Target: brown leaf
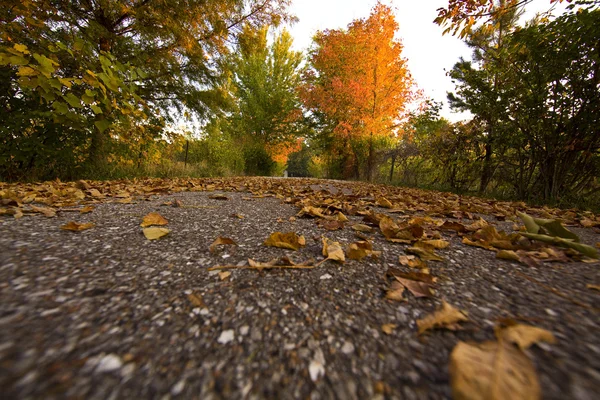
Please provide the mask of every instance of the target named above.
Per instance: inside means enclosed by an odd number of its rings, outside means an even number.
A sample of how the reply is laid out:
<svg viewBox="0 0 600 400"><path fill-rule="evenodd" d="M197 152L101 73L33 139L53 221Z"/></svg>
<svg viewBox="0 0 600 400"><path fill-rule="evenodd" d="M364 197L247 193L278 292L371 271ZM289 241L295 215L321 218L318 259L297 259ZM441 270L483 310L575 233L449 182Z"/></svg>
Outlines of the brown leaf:
<svg viewBox="0 0 600 400"><path fill-rule="evenodd" d="M95 208L94 206L89 205L82 208L81 208L79 212L82 214L84 214L92 212Z"/></svg>
<svg viewBox="0 0 600 400"><path fill-rule="evenodd" d="M496 253L496 258L501 259L515 261L520 262L521 260L520 256L514 251L510 250L501 250Z"/></svg>
<svg viewBox="0 0 600 400"><path fill-rule="evenodd" d="M351 228L352 229L359 232L369 233L373 231L373 228L367 225L361 224L354 224L356 225L352 225Z"/></svg>
<svg viewBox="0 0 600 400"><path fill-rule="evenodd" d="M299 236L294 232L283 233L279 232L274 232L268 237L264 243L267 246L283 248L292 250L296 251L301 247L305 246L305 239L303 236Z"/></svg>
<svg viewBox="0 0 600 400"><path fill-rule="evenodd" d="M152 212L143 217L143 222L139 225L142 227L148 227L154 225L163 226L168 224L168 221L158 213L156 212Z"/></svg>
<svg viewBox="0 0 600 400"><path fill-rule="evenodd" d="M66 224L60 227L62 230L75 231L77 232L93 228L96 225L93 223L78 223L74 221L71 221Z"/></svg>
<svg viewBox="0 0 600 400"><path fill-rule="evenodd" d="M439 229L444 230L452 230L460 233L466 231L466 227L462 224L457 222L449 221L445 221L443 224L438 227Z"/></svg>
<svg viewBox="0 0 600 400"><path fill-rule="evenodd" d="M400 282L396 281L393 281L391 285L386 294L386 298L390 300L399 301L406 301L408 300L403 297L404 290L405 292L405 288Z"/></svg>
<svg viewBox="0 0 600 400"><path fill-rule="evenodd" d="M321 220L319 224L321 227L327 230L332 231L342 229L344 228L344 223L340 221L334 220Z"/></svg>
<svg viewBox="0 0 600 400"><path fill-rule="evenodd" d="M407 289L417 298L424 297L432 297L432 291L431 287L428 283L397 277L395 279L403 285Z"/></svg>
<svg viewBox="0 0 600 400"><path fill-rule="evenodd" d="M224 280L230 277L231 276L231 272L229 271L220 271L222 272L218 272L218 273L220 280Z"/></svg>
<svg viewBox="0 0 600 400"><path fill-rule="evenodd" d="M399 257L399 261L401 265L410 267L411 268L423 269L427 269L427 265L426 262L417 257L413 255L408 256L404 255L400 255Z"/></svg>
<svg viewBox="0 0 600 400"><path fill-rule="evenodd" d="M229 200L229 197L226 196L221 194L216 194L214 195L209 195L208 197L209 199L222 200Z"/></svg>
<svg viewBox="0 0 600 400"><path fill-rule="evenodd" d="M336 261L341 263L345 263L345 255L343 250L339 242L330 241L330 240L322 236L322 240L323 246L322 253L326 258L328 260Z"/></svg>
<svg viewBox="0 0 600 400"><path fill-rule="evenodd" d="M245 216L241 214L234 213L230 215L231 217L240 219L244 219L245 217Z"/></svg>
<svg viewBox="0 0 600 400"><path fill-rule="evenodd" d="M34 205L31 205L31 210L38 213L42 213L45 216L49 218L57 216L56 215L56 210L50 207L38 207Z"/></svg>
<svg viewBox="0 0 600 400"><path fill-rule="evenodd" d="M237 247L237 243L232 239L225 237L218 236L209 247L209 252L213 253L217 250L217 246L220 245L236 245Z"/></svg>
<svg viewBox="0 0 600 400"><path fill-rule="evenodd" d="M379 251L372 251L372 244L368 241L360 241L351 244L348 246L347 253L349 259L358 260L359 261L368 256L376 258L382 253Z"/></svg>
<svg viewBox="0 0 600 400"><path fill-rule="evenodd" d="M395 324L383 324L381 327L382 331L386 334L389 335L393 333L393 332L397 327L397 325Z"/></svg>
<svg viewBox="0 0 600 400"><path fill-rule="evenodd" d="M206 306L201 295L196 293L192 293L188 295L189 302L190 301L194 307L203 308L207 307Z"/></svg>
<svg viewBox="0 0 600 400"><path fill-rule="evenodd" d="M526 350L532 345L542 341L552 344L556 343L556 339L550 331L540 328L528 325L520 324L516 324L500 329L497 333L497 335L508 342L516 344L521 350Z"/></svg>
<svg viewBox="0 0 600 400"><path fill-rule="evenodd" d="M449 368L453 399L478 400L484 399L495 400L536 400L541 398L541 391L536 372L529 358L519 349L507 343L490 341L479 344L469 344L461 341L455 346L451 354Z"/></svg>
<svg viewBox="0 0 600 400"><path fill-rule="evenodd" d="M377 199L377 203L380 207L387 208L393 208L393 204L387 199L385 197L381 197Z"/></svg>
<svg viewBox="0 0 600 400"><path fill-rule="evenodd" d="M418 255L422 260L427 261L445 261L443 260L445 259L438 255L433 251L432 251L418 247L408 247L408 248L404 250L408 253Z"/></svg>
<svg viewBox="0 0 600 400"><path fill-rule="evenodd" d="M90 195L90 196L95 198L102 199L106 197L106 196L101 193L101 192L94 188L90 189L89 188L88 192Z"/></svg>
<svg viewBox="0 0 600 400"><path fill-rule="evenodd" d="M586 286L587 290L588 289L600 291L600 285L588 284Z"/></svg>
<svg viewBox="0 0 600 400"><path fill-rule="evenodd" d="M444 249L448 247L449 246L449 242L444 240L422 240L415 243L414 246L419 247L418 244L420 243L424 244L429 247L435 249Z"/></svg>
<svg viewBox="0 0 600 400"><path fill-rule="evenodd" d="M301 217L306 216L314 217L325 218L325 215L322 214L323 211L319 208L314 207L310 206L305 206L297 215L297 217Z"/></svg>
<svg viewBox="0 0 600 400"><path fill-rule="evenodd" d="M461 311L455 308L443 300L442 309L439 309L433 313L428 315L422 319L417 320L417 324L419 335L427 331L428 330L442 328L452 330L460 329L458 323L462 321L468 321L467 316Z"/></svg>
<svg viewBox="0 0 600 400"><path fill-rule="evenodd" d="M336 220L343 223L343 222L347 222L349 221L347 217L342 213L338 211L339 212L336 212L334 216L335 220ZM343 225L342 226L343 228Z"/></svg>

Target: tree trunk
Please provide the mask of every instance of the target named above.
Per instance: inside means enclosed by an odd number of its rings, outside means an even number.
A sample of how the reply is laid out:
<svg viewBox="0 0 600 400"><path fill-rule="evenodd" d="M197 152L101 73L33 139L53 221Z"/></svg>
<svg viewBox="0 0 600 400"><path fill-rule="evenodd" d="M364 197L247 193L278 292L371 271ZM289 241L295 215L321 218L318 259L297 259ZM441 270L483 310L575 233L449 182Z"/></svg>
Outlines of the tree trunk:
<svg viewBox="0 0 600 400"><path fill-rule="evenodd" d="M491 180L493 172L492 159L493 151L492 144L488 142L485 146L485 155L483 167L480 181L479 194L483 194L486 190Z"/></svg>
<svg viewBox="0 0 600 400"><path fill-rule="evenodd" d="M391 183L393 179L395 164L396 158L396 154L394 153L392 153L391 158L391 165L389 178L389 182Z"/></svg>
<svg viewBox="0 0 600 400"><path fill-rule="evenodd" d="M369 148L367 164L367 180L370 182L374 181L373 180L374 158L374 156L374 155L373 132L370 133L369 144Z"/></svg>

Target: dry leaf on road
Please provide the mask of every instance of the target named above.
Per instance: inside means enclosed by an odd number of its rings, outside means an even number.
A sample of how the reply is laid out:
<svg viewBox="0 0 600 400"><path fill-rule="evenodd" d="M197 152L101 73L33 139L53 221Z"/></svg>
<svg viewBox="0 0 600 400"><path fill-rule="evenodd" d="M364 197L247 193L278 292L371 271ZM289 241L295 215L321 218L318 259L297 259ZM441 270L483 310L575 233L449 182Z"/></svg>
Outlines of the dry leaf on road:
<svg viewBox="0 0 600 400"><path fill-rule="evenodd" d="M299 236L294 232L283 233L281 232L274 232L265 240L264 245L272 247L277 247L296 251L301 247L305 246L306 242L304 236Z"/></svg>
<svg viewBox="0 0 600 400"><path fill-rule="evenodd" d="M536 400L541 398L541 391L536 372L529 358L519 349L508 343L491 341L478 344L469 344L461 341L455 346L450 356L450 362L449 369L453 398L459 400Z"/></svg>
<svg viewBox="0 0 600 400"><path fill-rule="evenodd" d="M167 225L168 221L158 213L156 212L152 212L143 217L143 220L140 226L145 228L153 225L162 226Z"/></svg>
<svg viewBox="0 0 600 400"><path fill-rule="evenodd" d="M439 309L433 313L428 315L422 319L417 320L417 324L419 335L429 330L442 328L452 330L460 329L459 322L464 321L468 321L468 317L462 311L455 308L443 300L442 309Z"/></svg>
<svg viewBox="0 0 600 400"><path fill-rule="evenodd" d="M232 239L226 237L222 237L220 236L209 246L209 250L212 254L213 253L217 250L217 246L220 245L237 245L237 243Z"/></svg>
<svg viewBox="0 0 600 400"><path fill-rule="evenodd" d="M63 230L73 231L77 231L75 232L86 230L94 227L96 225L93 223L78 223L74 221L71 221L66 224L59 227Z"/></svg>
<svg viewBox="0 0 600 400"><path fill-rule="evenodd" d="M170 233L170 230L166 228L153 227L143 228L143 233L145 237L149 240L155 240L160 238Z"/></svg>
<svg viewBox="0 0 600 400"><path fill-rule="evenodd" d="M542 341L552 344L556 343L556 339L550 331L540 328L528 325L520 324L516 324L503 328L497 330L497 335L508 342L516 344L522 350L528 349L532 345Z"/></svg>
<svg viewBox="0 0 600 400"><path fill-rule="evenodd" d="M336 261L341 263L345 263L345 255L343 250L339 242L335 242L323 237L322 240L323 245L322 254L327 258L323 261L329 260Z"/></svg>

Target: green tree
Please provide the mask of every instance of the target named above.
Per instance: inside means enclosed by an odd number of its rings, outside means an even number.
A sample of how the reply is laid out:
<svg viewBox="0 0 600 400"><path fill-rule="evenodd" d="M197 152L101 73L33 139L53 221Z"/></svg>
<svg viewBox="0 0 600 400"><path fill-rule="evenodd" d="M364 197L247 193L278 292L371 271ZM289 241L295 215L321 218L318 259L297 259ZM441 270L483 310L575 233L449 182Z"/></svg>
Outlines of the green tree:
<svg viewBox="0 0 600 400"><path fill-rule="evenodd" d="M274 162L281 154L286 156L290 149L306 131L302 109L297 90L301 82L300 65L302 61L302 54L292 50L292 39L289 33L285 30L275 36L272 45L267 44L268 26L257 29L247 25L239 39L237 56L233 57L231 63L233 95L237 107L230 116L232 133L244 144L246 155L246 174L269 174L273 172Z"/></svg>

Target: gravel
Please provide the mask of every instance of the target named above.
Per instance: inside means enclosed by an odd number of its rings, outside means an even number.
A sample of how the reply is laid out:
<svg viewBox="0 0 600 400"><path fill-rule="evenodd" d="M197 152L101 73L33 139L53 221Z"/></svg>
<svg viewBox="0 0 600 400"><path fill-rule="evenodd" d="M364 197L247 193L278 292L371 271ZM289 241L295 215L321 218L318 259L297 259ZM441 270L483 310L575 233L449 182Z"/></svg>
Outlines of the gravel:
<svg viewBox="0 0 600 400"><path fill-rule="evenodd" d="M595 399L600 383L599 293L585 286L600 283L599 265L580 262L541 264L538 268L496 259L493 252L464 245L456 235L444 235L452 244L439 252L447 261L430 263L432 273L439 278L434 298L408 298L402 303L384 299L389 282L385 275L389 266L396 266L407 245L387 242L380 233L372 234L374 250L383 251L379 259L349 260L343 265L328 261L311 270L264 270L232 269L225 279L207 268L219 265L246 265L248 258L263 262L286 255L299 262L311 259L321 262L321 235L346 245L358 240L351 229L326 231L309 218L294 218L299 209L275 197L249 198L248 193L216 191L158 195L132 204L100 203L92 213L59 212L53 219L38 215L16 218L0 216L0 390L4 398L79 398L94 399L147 398L252 399L275 398L344 399L450 399L448 356L457 342L493 340L496 320L508 316L554 332L557 344L533 346L527 352L534 362L545 399ZM467 312L471 321L459 332L440 330L418 336L415 321L437 309L443 300ZM154 211L166 217L171 234L155 241L146 240L139 225L144 215ZM297 252L262 245L270 233L293 231L306 237L306 246ZM75 233L59 229L71 220L97 223L93 229ZM600 235L592 229L572 228L590 245L600 241ZM225 245L212 254L207 248L219 236L232 238L239 246ZM180 199L184 207L163 206L163 202ZM384 324L397 325L389 335L381 331ZM361 216L348 216L353 223L362 223ZM568 298L558 296L547 288L556 288ZM209 198L223 193L229 200ZM505 230L513 224L497 222Z"/></svg>

